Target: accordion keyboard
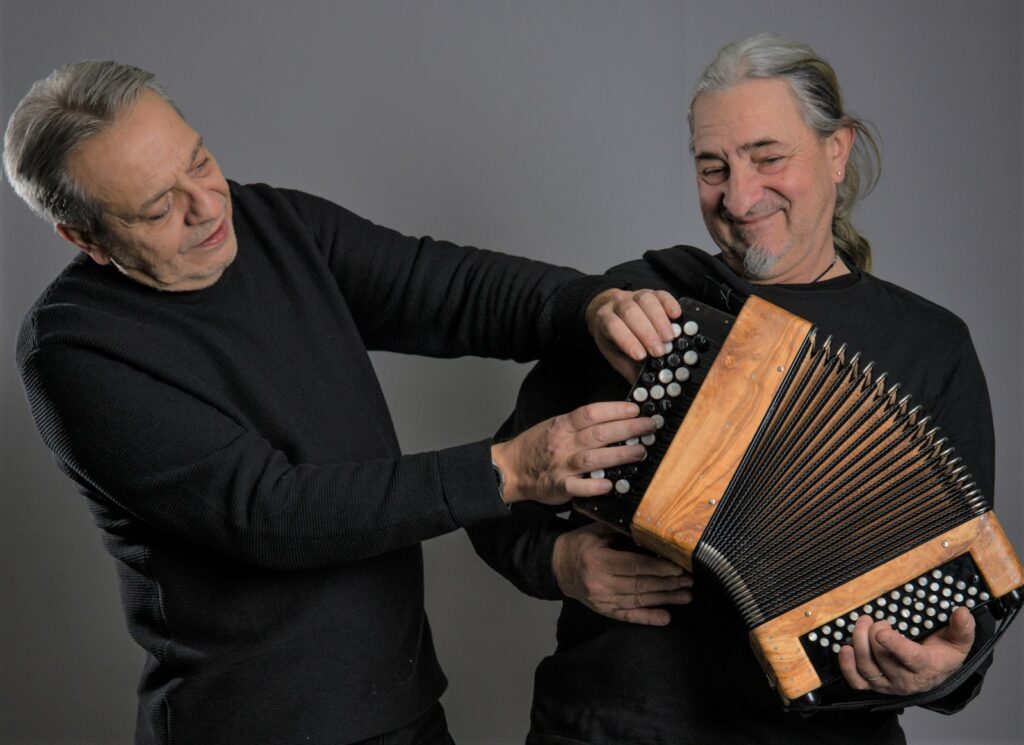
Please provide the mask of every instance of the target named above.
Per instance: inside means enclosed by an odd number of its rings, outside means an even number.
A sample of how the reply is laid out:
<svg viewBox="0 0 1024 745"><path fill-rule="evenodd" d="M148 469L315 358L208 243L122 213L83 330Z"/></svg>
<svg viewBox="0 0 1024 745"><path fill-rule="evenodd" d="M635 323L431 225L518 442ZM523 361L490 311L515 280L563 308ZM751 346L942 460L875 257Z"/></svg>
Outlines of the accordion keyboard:
<svg viewBox="0 0 1024 745"><path fill-rule="evenodd" d="M948 623L950 615L961 606L977 611L991 602L993 597L973 560L967 553L885 592L860 606L800 636L800 642L824 685L841 677L837 656L842 646L850 643L853 628L859 618L866 615L877 621L886 621L892 628L913 641L919 641Z"/></svg>
<svg viewBox="0 0 1024 745"><path fill-rule="evenodd" d="M665 344L664 354L659 357L649 357L625 398L640 405L641 415L655 418L657 431L643 438L628 440L628 444L641 443L648 449L645 461L621 467L594 471L588 475L593 478L607 478L613 482L613 491L609 496L574 501L574 509L629 535L632 517L733 324L735 317L685 297L681 301L683 323L673 324L675 339Z"/></svg>

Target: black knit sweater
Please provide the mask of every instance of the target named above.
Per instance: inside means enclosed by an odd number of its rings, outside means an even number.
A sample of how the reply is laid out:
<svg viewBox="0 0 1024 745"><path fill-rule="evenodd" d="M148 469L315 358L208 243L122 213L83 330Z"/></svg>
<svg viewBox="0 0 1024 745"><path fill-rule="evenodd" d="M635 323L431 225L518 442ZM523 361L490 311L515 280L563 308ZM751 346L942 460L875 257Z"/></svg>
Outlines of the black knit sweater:
<svg viewBox="0 0 1024 745"><path fill-rule="evenodd" d="M432 705L445 687L423 610L421 540L507 513L496 492L487 441L403 457L367 349L450 357L469 354L525 360L580 336L582 304L599 285L569 270L431 240L403 237L323 200L293 191L231 184L238 257L214 286L194 292L158 292L81 256L67 267L28 312L18 341L18 362L38 428L60 464L87 497L118 569L130 633L149 655L141 683L137 743L345 743L408 723Z"/></svg>

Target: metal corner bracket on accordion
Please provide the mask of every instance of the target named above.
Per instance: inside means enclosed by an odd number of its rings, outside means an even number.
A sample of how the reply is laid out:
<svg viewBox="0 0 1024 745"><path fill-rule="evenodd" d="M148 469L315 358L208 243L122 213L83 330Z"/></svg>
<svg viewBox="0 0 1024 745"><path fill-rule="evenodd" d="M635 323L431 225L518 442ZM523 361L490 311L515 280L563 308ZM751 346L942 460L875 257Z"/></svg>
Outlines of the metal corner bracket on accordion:
<svg viewBox="0 0 1024 745"><path fill-rule="evenodd" d="M684 323L664 357L649 359L628 396L659 423L659 430L645 441L649 457L642 464L591 474L611 478L615 489L610 497L575 501L576 509L632 535L636 543L691 570L711 574L729 596L749 628L752 649L785 704L818 702L817 690L841 677L835 657L861 614L886 621L910 639L921 639L943 627L956 607L1011 617L1024 602L1024 570L992 510L949 444L925 414L868 364L819 335L811 323L754 296L735 318L689 299L682 299Z"/></svg>

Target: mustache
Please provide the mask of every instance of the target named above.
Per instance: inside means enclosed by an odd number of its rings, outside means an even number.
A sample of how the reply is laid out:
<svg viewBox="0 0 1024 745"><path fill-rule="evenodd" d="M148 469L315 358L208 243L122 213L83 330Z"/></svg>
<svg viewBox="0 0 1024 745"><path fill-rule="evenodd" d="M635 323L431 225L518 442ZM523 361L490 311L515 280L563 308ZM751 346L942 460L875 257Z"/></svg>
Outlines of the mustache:
<svg viewBox="0 0 1024 745"><path fill-rule="evenodd" d="M741 216L737 216L730 213L724 205L720 208L719 212L722 219L728 222L736 224L740 224L745 221L765 216L784 208L788 207L788 202L780 198L765 198L754 205Z"/></svg>

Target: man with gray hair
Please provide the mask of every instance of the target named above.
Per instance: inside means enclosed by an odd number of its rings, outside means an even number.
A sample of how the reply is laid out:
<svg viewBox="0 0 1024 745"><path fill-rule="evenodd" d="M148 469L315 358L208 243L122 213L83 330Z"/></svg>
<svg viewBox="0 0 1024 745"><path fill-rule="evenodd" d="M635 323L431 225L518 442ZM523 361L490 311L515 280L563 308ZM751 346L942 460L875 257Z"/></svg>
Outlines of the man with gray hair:
<svg viewBox="0 0 1024 745"><path fill-rule="evenodd" d="M607 272L639 286L661 288L735 315L747 297L759 296L806 319L884 369L942 428L983 493L992 497L994 467L993 430L986 385L965 324L949 311L870 274L871 245L850 223L852 207L874 182L879 156L868 127L845 110L834 70L810 48L766 33L723 48L703 73L691 102L689 120L701 212L720 254L713 256L688 245L652 252ZM676 565L625 544L610 531L574 513L565 520L538 506L516 505L511 521L476 526L469 531L479 554L527 594L563 601L556 651L541 662L536 672L529 743L871 743L904 743L896 712L823 712L808 716L785 711L748 647L746 626L725 594L711 583L693 584L693 578ZM929 708L953 713L980 690L981 674L975 671L961 686L942 687L964 663L974 640L975 618L963 607L952 614L948 625L917 644L866 614L858 618L850 640L837 655L850 698L919 694ZM626 391L621 374L632 380L637 370L634 359L604 348L612 365L543 361L523 384L516 410L499 436L518 432L560 408ZM609 292L595 316L620 313L617 303L638 301L634 293ZM566 374L569 366L596 371L587 382Z"/></svg>
<svg viewBox="0 0 1024 745"><path fill-rule="evenodd" d="M606 492L611 484L578 477L595 465L638 461L645 453L639 444L606 449L600 445L653 431L653 421L622 401L585 406L503 442L482 441L417 455L402 455L367 349L450 357L468 354L525 360L561 347L589 346L584 312L592 296L617 282L583 277L572 270L432 240L407 238L306 193L226 181L203 138L188 125L149 72L120 63L90 61L61 68L32 88L12 115L4 140L4 167L17 193L80 251L25 316L16 355L33 414L45 442L87 499L118 569L129 630L148 655L139 690L136 743L449 743L438 699L447 684L435 656L424 611L421 540L508 513L508 505L527 498L556 503ZM590 324L604 341L655 348L672 334L664 312L679 312L668 296L629 307L628 317Z"/></svg>

